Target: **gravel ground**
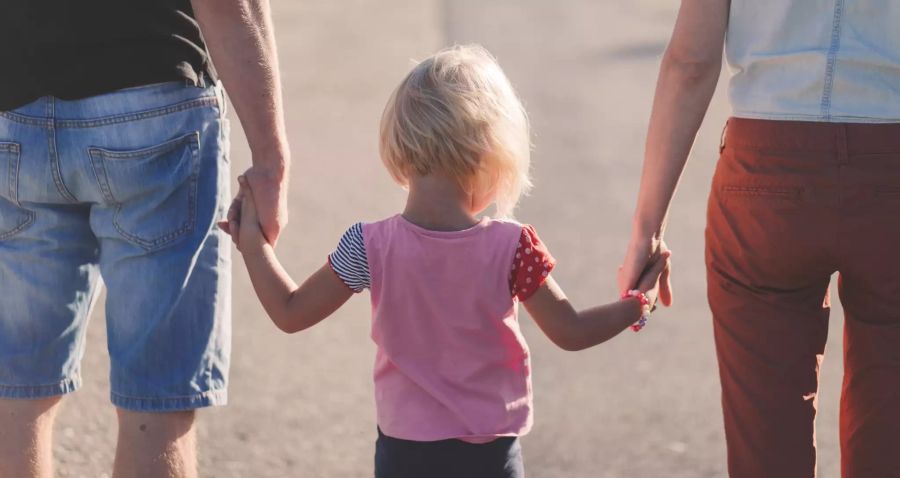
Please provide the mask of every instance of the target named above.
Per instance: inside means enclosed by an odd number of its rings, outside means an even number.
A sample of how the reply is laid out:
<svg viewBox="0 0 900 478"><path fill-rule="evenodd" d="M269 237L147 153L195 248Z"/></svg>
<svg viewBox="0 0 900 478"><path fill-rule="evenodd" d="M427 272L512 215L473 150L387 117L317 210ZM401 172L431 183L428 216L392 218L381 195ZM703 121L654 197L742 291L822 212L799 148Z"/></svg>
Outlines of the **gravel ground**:
<svg viewBox="0 0 900 478"><path fill-rule="evenodd" d="M377 160L377 121L388 94L414 60L450 43L481 42L495 53L524 98L535 127L535 190L518 211L520 220L534 224L560 262L555 275L575 303L585 306L615 299L614 274L626 242L658 62L674 20L676 2L637 0L625 2L514 0L311 0L274 2L289 127L295 158L291 190L292 221L279 247L289 269L299 276L319 267L343 230L355 221L378 219L398 211L404 198ZM530 477L725 477L725 455L710 318L706 304L702 256L705 205L719 134L728 110L721 90L715 99L673 209L668 241L675 254L676 308L663 311L641 335L626 334L603 346L573 355L555 348L523 313L523 328L533 350L537 424L523 442ZM229 406L200 412L202 477L370 477L375 429L370 372L374 349L368 338L367 298L359 297L320 326L298 336L285 336L268 323L254 297L240 261L235 258L234 347ZM108 477L114 451L115 419L109 401L102 311L97 311L88 333L84 388L66 400L56 430L58 477ZM835 320L824 370L819 421L820 477L838 477L837 404L840 380L840 320ZM245 169L250 156L235 120L233 158L235 172Z"/></svg>

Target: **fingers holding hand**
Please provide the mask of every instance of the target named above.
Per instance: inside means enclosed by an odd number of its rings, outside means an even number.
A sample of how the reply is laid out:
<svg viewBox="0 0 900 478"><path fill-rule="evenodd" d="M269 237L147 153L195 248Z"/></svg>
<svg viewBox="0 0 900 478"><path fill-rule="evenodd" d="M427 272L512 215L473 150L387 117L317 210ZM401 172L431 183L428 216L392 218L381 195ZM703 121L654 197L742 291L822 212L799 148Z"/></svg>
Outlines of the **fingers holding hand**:
<svg viewBox="0 0 900 478"><path fill-rule="evenodd" d="M243 253L254 251L258 251L266 241L261 229L254 191L247 180L243 175L238 178L241 189L242 199L240 214L239 250Z"/></svg>
<svg viewBox="0 0 900 478"><path fill-rule="evenodd" d="M659 284L661 276L668 267L669 263L669 258L671 254L669 251L662 252L655 261L651 263L641 276L638 282L638 289L644 292L656 288Z"/></svg>
<svg viewBox="0 0 900 478"><path fill-rule="evenodd" d="M642 274L637 287L640 291L646 294L650 299L651 303L655 304L660 295L660 290L662 278L670 266L669 260L671 253L667 250L660 253L656 260L652 262Z"/></svg>
<svg viewBox="0 0 900 478"><path fill-rule="evenodd" d="M659 299L665 307L670 307L673 302L673 295L671 281L671 272L672 268L671 264L671 260L667 260L667 265L660 277Z"/></svg>
<svg viewBox="0 0 900 478"><path fill-rule="evenodd" d="M643 249L630 245L622 265L618 268L617 275L617 282L619 291L622 292L635 288L639 280L641 273L647 265L650 258L648 254Z"/></svg>
<svg viewBox="0 0 900 478"><path fill-rule="evenodd" d="M241 210L243 198L243 191L239 191L235 196L227 212L225 220L219 221L217 224L223 231L231 236L233 242L237 247L239 244L239 231L241 215Z"/></svg>
<svg viewBox="0 0 900 478"><path fill-rule="evenodd" d="M286 196L287 198L287 183L285 179L274 176L256 167L252 167L243 174L248 189L252 189L257 209L258 221L265 237L274 247L282 230L287 223L288 218Z"/></svg>
<svg viewBox="0 0 900 478"><path fill-rule="evenodd" d="M240 185L240 193L243 198L240 209L240 218L244 221L251 223L258 223L259 219L253 191L247 180L244 176L239 176L238 181Z"/></svg>
<svg viewBox="0 0 900 478"><path fill-rule="evenodd" d="M671 279L672 264L671 263L671 252L665 242L661 240L659 248L661 254L668 254L665 259L666 265L659 278L659 285L658 296L663 305L667 307L671 306L673 299Z"/></svg>

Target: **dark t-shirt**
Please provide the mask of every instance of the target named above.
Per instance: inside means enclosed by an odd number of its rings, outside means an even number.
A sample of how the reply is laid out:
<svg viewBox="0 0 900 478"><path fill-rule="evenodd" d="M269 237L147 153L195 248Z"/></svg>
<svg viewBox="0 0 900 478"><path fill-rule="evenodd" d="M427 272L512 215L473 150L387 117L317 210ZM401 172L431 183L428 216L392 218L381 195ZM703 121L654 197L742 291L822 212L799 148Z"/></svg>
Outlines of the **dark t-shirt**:
<svg viewBox="0 0 900 478"><path fill-rule="evenodd" d="M176 80L199 84L204 72L214 77L208 54L189 0L0 0L0 111L13 109L46 95L67 99L85 98L123 88Z"/></svg>

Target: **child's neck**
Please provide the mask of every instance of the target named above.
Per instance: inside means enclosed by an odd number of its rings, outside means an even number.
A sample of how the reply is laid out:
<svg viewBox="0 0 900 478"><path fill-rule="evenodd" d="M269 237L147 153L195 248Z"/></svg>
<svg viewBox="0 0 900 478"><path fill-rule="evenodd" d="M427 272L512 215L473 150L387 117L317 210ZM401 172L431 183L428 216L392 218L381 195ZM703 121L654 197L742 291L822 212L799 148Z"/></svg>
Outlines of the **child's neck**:
<svg viewBox="0 0 900 478"><path fill-rule="evenodd" d="M419 176L410 179L409 192L406 206L402 214L405 219L416 225L426 229L438 231L456 231L470 228L479 222L469 206L471 200L469 196L455 180L433 174L426 176Z"/></svg>

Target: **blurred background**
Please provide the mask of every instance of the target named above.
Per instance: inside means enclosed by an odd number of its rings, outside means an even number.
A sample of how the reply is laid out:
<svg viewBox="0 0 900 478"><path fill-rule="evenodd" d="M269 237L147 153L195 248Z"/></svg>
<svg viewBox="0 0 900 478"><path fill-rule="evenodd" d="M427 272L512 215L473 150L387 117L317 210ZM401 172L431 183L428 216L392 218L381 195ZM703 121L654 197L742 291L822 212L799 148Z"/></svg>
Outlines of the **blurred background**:
<svg viewBox="0 0 900 478"><path fill-rule="evenodd" d="M377 155L377 126L385 100L415 60L452 43L481 43L495 54L522 97L533 121L535 191L520 204L517 219L534 225L560 263L554 274L578 308L616 300L615 273L627 243L658 63L673 25L678 1L599 2L592 0L286 0L273 2L289 133L294 157L290 200L291 222L278 247L287 267L298 279L320 267L346 227L359 220L378 220L401 210L405 196L384 171ZM523 312L521 319L533 356L536 425L523 443L528 477L592 477L726 477L724 440L711 321L705 297L703 245L706 199L727 108L723 80L698 139L671 214L667 240L674 253L675 307L661 310L641 334L626 332L607 344L575 354L556 349ZM235 254L233 354L229 406L199 412L201 477L372 477L375 429L371 375L374 347L369 339L369 294L360 294L334 316L308 332L288 337L266 319L252 292L239 256ZM111 470L116 432L115 413L108 400L108 366L102 310L97 310L89 330L83 389L65 400L56 431L57 476L104 477ZM838 477L837 412L841 374L840 308L836 301L823 373L817 421L820 477ZM250 156L236 118L232 121L232 166L234 176L249 166Z"/></svg>

